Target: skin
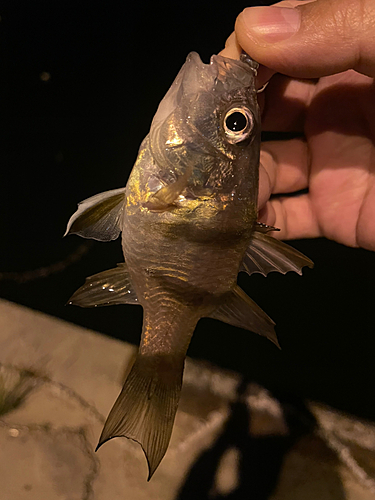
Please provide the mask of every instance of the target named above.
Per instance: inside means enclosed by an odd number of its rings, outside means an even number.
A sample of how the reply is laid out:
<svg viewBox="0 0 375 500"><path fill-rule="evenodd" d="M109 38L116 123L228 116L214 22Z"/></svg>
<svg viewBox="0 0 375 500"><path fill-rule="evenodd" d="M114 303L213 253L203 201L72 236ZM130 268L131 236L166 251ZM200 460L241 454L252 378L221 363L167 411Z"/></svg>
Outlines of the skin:
<svg viewBox="0 0 375 500"><path fill-rule="evenodd" d="M258 75L260 85L275 73L263 95L262 130L301 134L301 138L267 142L262 145L259 200L260 220L282 229L274 236L282 239L326 237L349 246L375 250L375 227L373 214L375 210L375 101L374 97L375 57L375 3L371 0L329 0L318 0L310 2L281 2L275 7L265 7L255 13L264 25L267 15L282 7L300 10L300 28L293 34L283 32L266 36L249 28L249 17L254 8L247 9L238 16L233 34L228 38L226 47L220 54L236 58L242 49L262 65ZM292 197L288 195L305 189L309 192Z"/></svg>

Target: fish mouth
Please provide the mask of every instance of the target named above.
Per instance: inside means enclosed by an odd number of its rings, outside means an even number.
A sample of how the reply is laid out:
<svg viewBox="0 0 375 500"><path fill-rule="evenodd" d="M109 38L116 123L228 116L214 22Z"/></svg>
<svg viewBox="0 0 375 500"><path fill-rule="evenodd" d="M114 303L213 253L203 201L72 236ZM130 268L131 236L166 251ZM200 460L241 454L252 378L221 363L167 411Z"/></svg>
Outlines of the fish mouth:
<svg viewBox="0 0 375 500"><path fill-rule="evenodd" d="M242 51L240 55L240 61L248 65L255 74L255 76L257 76L257 72L260 64L253 59L244 51Z"/></svg>

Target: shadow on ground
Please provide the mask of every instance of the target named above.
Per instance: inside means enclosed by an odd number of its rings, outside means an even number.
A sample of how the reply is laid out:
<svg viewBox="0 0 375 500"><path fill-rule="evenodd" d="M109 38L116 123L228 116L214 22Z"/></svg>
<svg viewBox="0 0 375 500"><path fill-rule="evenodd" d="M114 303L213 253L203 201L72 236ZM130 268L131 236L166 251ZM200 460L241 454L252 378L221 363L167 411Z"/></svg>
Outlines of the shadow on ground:
<svg viewBox="0 0 375 500"><path fill-rule="evenodd" d="M237 500L249 499L256 500L278 499L284 498L283 494L274 496L275 491L278 486L284 462L288 453L300 439L314 432L316 425L314 418L302 401L286 399L280 400L289 432L285 435L275 435L255 436L250 434L251 414L244 398L248 382L244 381L240 386L237 394L237 398L231 406L230 416L221 434L212 447L200 455L190 470L175 500L210 500L214 499ZM217 485L217 481L223 458L229 449L237 449L237 460L233 467L238 470L231 473L237 478L232 485L231 491L221 492ZM334 484L334 500L345 500L346 496L339 476L333 472L335 476L330 482ZM287 499L300 499L299 493L288 492ZM332 453L327 447L326 450L328 455Z"/></svg>

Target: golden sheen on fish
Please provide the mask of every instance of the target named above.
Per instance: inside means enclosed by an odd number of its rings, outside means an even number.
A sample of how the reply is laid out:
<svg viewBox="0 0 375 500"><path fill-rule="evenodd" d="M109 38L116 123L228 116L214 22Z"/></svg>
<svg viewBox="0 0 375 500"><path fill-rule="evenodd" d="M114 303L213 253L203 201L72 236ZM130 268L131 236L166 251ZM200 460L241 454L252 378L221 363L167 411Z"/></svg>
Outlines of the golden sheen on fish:
<svg viewBox="0 0 375 500"><path fill-rule="evenodd" d="M278 345L273 322L237 285L238 271L267 274L272 271L301 273L302 266L312 267L312 262L293 248L269 236L268 232L275 229L256 222L260 147L260 115L257 100L256 75L258 64L245 54L237 61L213 55L209 64L203 64L197 53L191 53L158 108L147 136L142 142L137 159L125 188L99 194L82 202L68 223L67 232L102 241L114 240L122 233L122 244L125 261L116 268L92 276L71 298L70 303L85 307L119 304L140 304L144 310L143 328L138 355L123 388L108 417L101 435L98 447L112 438L122 436L135 440L141 445L147 458L150 478L155 471L167 450L180 395L185 355L197 322L203 317L210 317L263 335Z"/></svg>

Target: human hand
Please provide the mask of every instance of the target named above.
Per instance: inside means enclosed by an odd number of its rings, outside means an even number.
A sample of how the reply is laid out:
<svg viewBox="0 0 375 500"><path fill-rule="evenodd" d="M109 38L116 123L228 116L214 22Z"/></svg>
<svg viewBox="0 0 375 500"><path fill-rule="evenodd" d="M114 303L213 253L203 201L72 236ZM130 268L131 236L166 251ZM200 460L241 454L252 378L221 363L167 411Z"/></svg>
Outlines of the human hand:
<svg viewBox="0 0 375 500"><path fill-rule="evenodd" d="M373 0L316 0L311 2L303 1L280 2L277 7L257 7L246 9L237 18L235 32L229 39L222 55L238 58L241 48L262 65L259 72L260 79L264 81L274 72L281 73L274 75L264 93L265 99L262 115L262 130L302 133L303 137L290 140L263 142L261 157L259 202L260 220L281 229L275 236L286 239L324 236L344 244L375 250L375 85L375 4ZM307 188L309 192L295 196L287 195Z"/></svg>

